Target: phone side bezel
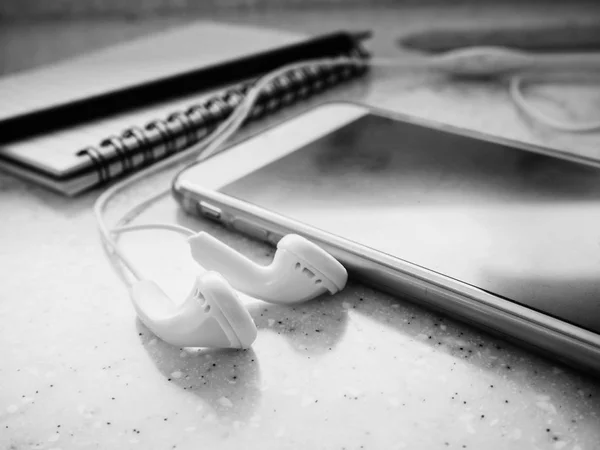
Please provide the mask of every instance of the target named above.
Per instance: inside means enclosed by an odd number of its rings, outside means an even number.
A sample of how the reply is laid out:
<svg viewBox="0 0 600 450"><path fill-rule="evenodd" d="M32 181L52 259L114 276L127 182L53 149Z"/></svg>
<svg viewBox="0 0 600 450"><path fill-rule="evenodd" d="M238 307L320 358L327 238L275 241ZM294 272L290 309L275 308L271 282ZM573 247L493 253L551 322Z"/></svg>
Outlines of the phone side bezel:
<svg viewBox="0 0 600 450"><path fill-rule="evenodd" d="M221 210L220 218L212 217L226 226L275 245L283 235L292 232L306 236L329 251L347 267L350 273L365 282L395 295L401 295L428 306L510 339L584 369L600 375L600 335L510 301L465 283L328 233L218 192L216 190L231 181L215 182L215 167L236 160L235 149L261 140L263 135L253 135L233 147L234 154L227 152L214 157L205 171L207 186L200 186L186 179L191 169L185 169L174 179L173 192L185 211L194 215L206 215L199 206L201 201ZM488 140L523 149L579 162L590 163L572 155L565 157L562 153L501 139L485 136ZM245 166L243 162L234 169L236 179L264 165L264 160ZM433 123L434 127L448 131L480 138L476 132L463 133L461 129ZM378 110L351 103L342 102L334 104L348 105L355 109L360 108L366 113L380 114ZM276 132L286 125L288 121L267 130ZM316 140L325 127L321 126L311 138ZM404 116L384 113L384 116L405 120ZM418 119L408 121L432 126L429 122ZM294 150L303 147L301 142L294 145ZM316 110L311 110L300 115L305 116ZM594 166L600 166L597 162L592 161ZM326 132L334 131L333 127ZM275 159L267 159L267 163Z"/></svg>

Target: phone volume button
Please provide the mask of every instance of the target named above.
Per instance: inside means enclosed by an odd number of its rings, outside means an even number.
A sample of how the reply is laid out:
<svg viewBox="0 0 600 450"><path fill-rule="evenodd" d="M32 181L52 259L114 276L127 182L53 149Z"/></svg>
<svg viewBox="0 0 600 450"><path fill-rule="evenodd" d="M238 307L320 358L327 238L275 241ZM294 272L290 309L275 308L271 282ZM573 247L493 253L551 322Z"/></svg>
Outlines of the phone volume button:
<svg viewBox="0 0 600 450"><path fill-rule="evenodd" d="M214 220L219 220L222 215L221 209L206 202L200 201L198 205L201 213L204 216Z"/></svg>

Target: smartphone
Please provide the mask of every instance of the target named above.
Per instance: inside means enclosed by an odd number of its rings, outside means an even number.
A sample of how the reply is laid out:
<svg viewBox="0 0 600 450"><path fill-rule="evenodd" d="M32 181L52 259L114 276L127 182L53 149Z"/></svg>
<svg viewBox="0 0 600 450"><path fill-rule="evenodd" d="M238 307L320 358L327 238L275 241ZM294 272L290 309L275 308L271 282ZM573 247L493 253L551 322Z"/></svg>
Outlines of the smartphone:
<svg viewBox="0 0 600 450"><path fill-rule="evenodd" d="M320 106L243 140L220 154L180 171L173 184L174 195L188 213L213 219L233 229L274 245L287 233L297 233L322 246L345 265L350 275L379 289L436 309L593 373L600 374L600 164L561 152L501 139L351 103L331 103Z"/></svg>

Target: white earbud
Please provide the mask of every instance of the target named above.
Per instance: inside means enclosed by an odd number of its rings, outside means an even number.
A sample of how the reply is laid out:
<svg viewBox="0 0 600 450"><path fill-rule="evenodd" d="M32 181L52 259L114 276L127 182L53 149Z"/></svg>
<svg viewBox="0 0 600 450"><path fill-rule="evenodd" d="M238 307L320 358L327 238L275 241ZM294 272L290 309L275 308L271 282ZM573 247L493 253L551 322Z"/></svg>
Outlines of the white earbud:
<svg viewBox="0 0 600 450"><path fill-rule="evenodd" d="M177 306L161 289L156 283L148 280L140 280L133 285L131 294L134 307L140 319L152 332L163 340L173 345L183 347L246 348L250 347L257 335L257 329L250 315L239 299L236 293L222 276L215 272L208 272L197 277L192 291L181 305Z"/></svg>
<svg viewBox="0 0 600 450"><path fill-rule="evenodd" d="M140 320L158 337L176 347L249 348L258 335L256 325L234 289L268 302L280 304L294 304L312 299L326 292L333 294L344 288L348 276L344 267L333 257L316 245L298 235L290 234L280 240L272 264L265 266L260 266L205 232L196 233L186 228L172 224L144 224L118 227L112 230L113 234L152 229L162 229L176 232L187 236L193 258L209 272L198 276L191 292L181 305L176 305L155 282L144 279L132 263L114 242L113 250L137 281L131 287L132 302Z"/></svg>
<svg viewBox="0 0 600 450"><path fill-rule="evenodd" d="M233 288L253 297L272 303L281 304L291 304L310 300L326 292L333 294L344 288L348 276L344 267L334 258L315 244L298 235L290 234L280 240L272 263L266 267L257 264L207 233L201 232L187 239L190 245L192 257L205 269L218 271L226 278Z"/></svg>

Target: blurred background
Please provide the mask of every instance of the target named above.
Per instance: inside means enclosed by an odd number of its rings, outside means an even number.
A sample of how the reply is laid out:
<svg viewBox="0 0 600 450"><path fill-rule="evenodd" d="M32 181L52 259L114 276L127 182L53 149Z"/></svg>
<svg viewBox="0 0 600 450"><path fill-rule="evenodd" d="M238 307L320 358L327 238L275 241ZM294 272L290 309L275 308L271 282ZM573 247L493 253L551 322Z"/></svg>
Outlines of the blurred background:
<svg viewBox="0 0 600 450"><path fill-rule="evenodd" d="M52 62L199 19L210 19L311 33L318 33L343 28L371 29L376 33L371 43L381 56L396 56L400 50L397 44L398 37L439 27L474 28L484 29L500 26L534 27L548 24L572 27L575 33L579 25L600 24L600 0L512 0L508 1L488 0L0 0L0 76Z"/></svg>
<svg viewBox="0 0 600 450"><path fill-rule="evenodd" d="M223 12L232 12L262 10L278 10L319 8L338 8L367 6L372 7L410 5L415 6L422 5L459 5L470 4L474 6L483 4L510 3L500 1L486 0L333 0L3 0L0 5L0 14L3 19L42 18L67 18L96 16L131 17L144 17L167 14L212 13L216 11ZM538 3L568 3L563 0L552 0Z"/></svg>

